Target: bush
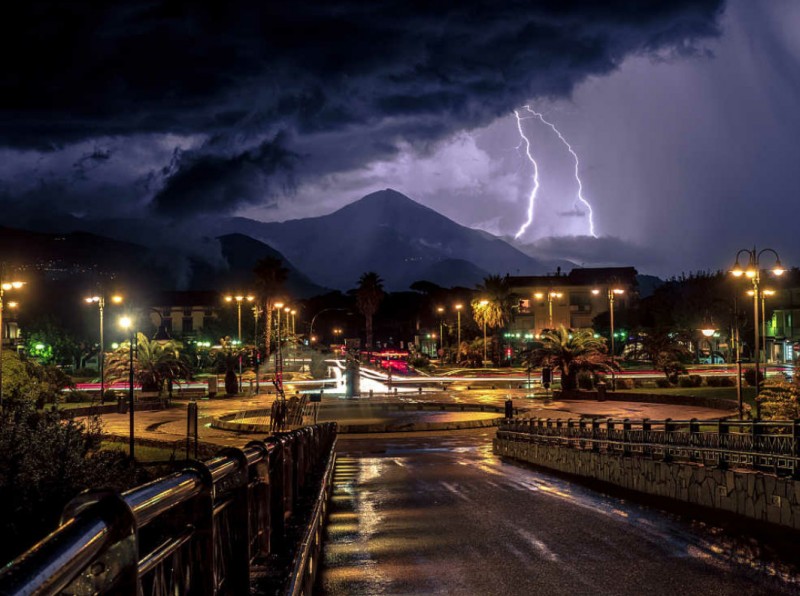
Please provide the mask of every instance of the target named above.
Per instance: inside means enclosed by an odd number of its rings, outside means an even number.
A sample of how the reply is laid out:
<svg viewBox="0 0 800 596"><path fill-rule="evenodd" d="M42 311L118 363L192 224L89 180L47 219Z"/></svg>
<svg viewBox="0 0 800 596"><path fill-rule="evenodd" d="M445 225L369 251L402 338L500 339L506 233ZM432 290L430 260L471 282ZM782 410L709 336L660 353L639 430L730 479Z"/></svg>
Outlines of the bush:
<svg viewBox="0 0 800 596"><path fill-rule="evenodd" d="M672 386L671 382L665 378L657 378L655 381L656 387L661 388L668 388Z"/></svg>
<svg viewBox="0 0 800 596"><path fill-rule="evenodd" d="M63 508L68 501L87 488L102 487L124 490L143 480L126 460L124 452L100 452L99 448L101 439L99 425L91 421L88 426L71 420L62 420L57 412L35 412L31 404L19 403L0 412L0 502L4 503L0 511L0 531L4 539L0 542L0 561L5 562L18 555L56 527Z"/></svg>
<svg viewBox="0 0 800 596"><path fill-rule="evenodd" d="M430 365L430 360L427 356L422 354L417 354L414 358L410 360L409 364L415 368L424 368Z"/></svg>
<svg viewBox="0 0 800 596"><path fill-rule="evenodd" d="M93 398L87 392L78 390L74 390L64 394L64 399L63 397L65 403L73 403L92 402Z"/></svg>
<svg viewBox="0 0 800 596"><path fill-rule="evenodd" d="M594 381L593 376L590 372L586 371L582 371L577 374L577 384L579 389L586 390L592 390L594 387Z"/></svg>
<svg viewBox="0 0 800 596"><path fill-rule="evenodd" d="M692 384L691 386L694 387L699 387L702 385L703 379L700 375L689 375L689 378Z"/></svg>
<svg viewBox="0 0 800 596"><path fill-rule="evenodd" d="M647 385L643 379L637 379L639 378L635 379L632 379L633 387L634 388L643 388Z"/></svg>
<svg viewBox="0 0 800 596"><path fill-rule="evenodd" d="M678 386L682 388L686 388L694 386L692 379L687 375L679 375L678 378Z"/></svg>
<svg viewBox="0 0 800 596"><path fill-rule="evenodd" d="M732 387L736 386L736 381L734 377L726 376L722 377L718 377L719 381L719 387Z"/></svg>
<svg viewBox="0 0 800 596"><path fill-rule="evenodd" d="M755 368L748 368L743 372L744 379L748 386L752 387L756 387L756 377ZM759 382L763 382L764 378L762 370L759 370Z"/></svg>
<svg viewBox="0 0 800 596"><path fill-rule="evenodd" d="M634 388L634 379L617 379L616 382L616 388L620 390L628 390Z"/></svg>
<svg viewBox="0 0 800 596"><path fill-rule="evenodd" d="M96 368L88 367L76 368L72 373L72 376L78 377L89 378L99 377L99 372Z"/></svg>

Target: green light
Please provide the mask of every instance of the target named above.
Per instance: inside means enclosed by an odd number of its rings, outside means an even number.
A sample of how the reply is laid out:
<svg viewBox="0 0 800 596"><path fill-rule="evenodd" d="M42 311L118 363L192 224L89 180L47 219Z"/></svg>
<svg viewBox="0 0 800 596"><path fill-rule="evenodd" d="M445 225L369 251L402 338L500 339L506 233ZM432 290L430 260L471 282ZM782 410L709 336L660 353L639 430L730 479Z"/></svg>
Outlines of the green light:
<svg viewBox="0 0 800 596"><path fill-rule="evenodd" d="M38 343L36 344L35 344L34 348L39 351L44 350L46 346L42 343Z"/></svg>

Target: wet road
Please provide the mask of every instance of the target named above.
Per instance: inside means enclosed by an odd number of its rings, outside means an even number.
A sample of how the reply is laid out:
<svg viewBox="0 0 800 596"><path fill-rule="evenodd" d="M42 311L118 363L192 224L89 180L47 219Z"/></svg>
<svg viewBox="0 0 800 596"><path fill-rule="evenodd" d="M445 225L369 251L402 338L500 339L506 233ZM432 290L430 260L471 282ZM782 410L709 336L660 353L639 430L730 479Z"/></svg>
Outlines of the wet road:
<svg viewBox="0 0 800 596"><path fill-rule="evenodd" d="M322 568L318 579L319 593L331 595L426 594L572 594L670 594L798 594L800 587L782 565L755 559L737 540L722 530L616 497L612 497L520 465L502 461L491 453L492 430L416 438L340 439L333 499Z"/></svg>

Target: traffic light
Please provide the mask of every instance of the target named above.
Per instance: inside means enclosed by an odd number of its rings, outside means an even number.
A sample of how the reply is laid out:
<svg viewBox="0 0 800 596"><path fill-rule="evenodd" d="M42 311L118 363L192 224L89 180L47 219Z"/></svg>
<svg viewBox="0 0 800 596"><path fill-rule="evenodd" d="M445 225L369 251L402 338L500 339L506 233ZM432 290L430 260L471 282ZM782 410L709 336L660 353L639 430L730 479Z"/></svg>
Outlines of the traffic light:
<svg viewBox="0 0 800 596"><path fill-rule="evenodd" d="M542 366L542 383L545 389L549 389L552 381L552 368L549 366Z"/></svg>

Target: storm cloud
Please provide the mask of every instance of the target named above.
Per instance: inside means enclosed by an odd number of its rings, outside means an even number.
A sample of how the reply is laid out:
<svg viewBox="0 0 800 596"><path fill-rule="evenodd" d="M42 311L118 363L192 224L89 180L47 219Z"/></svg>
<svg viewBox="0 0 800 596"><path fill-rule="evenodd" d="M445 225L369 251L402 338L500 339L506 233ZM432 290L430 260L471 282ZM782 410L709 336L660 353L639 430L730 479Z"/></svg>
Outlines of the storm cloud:
<svg viewBox="0 0 800 596"><path fill-rule="evenodd" d="M190 2L63 3L35 1L15 4L5 15L0 42L4 58L0 76L0 144L8 149L7 172L23 162L23 155L64 152L77 145L103 140L102 149L81 162L82 176L110 167L129 171L119 182L141 190L135 201L160 214L229 212L238 207L269 201L271 184L290 185L294 176L305 181L336 171L345 172L393 155L408 145L420 151L453 134L485 125L531 97L564 98L586 77L613 72L627 56L689 54L696 52L695 41L716 35L723 0L476 2L409 3L398 0L369 2L222 3L211 6ZM165 138L201 139L146 173L125 161L112 147L130 138L148 138L163 152ZM4 195L10 201L22 190L5 180ZM48 172L69 187L69 178ZM91 216L91 198L84 209Z"/></svg>

